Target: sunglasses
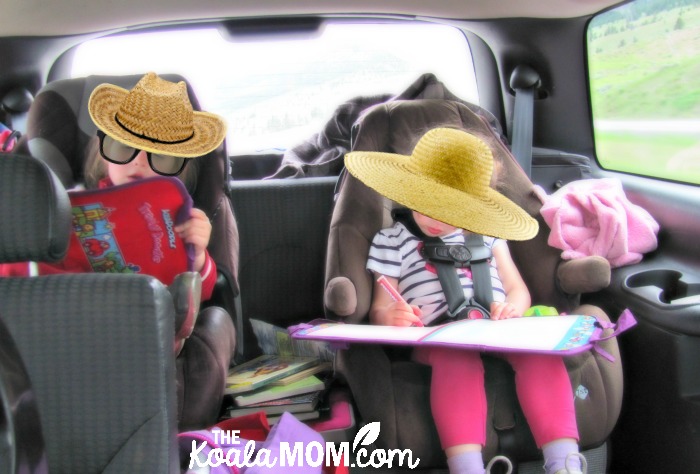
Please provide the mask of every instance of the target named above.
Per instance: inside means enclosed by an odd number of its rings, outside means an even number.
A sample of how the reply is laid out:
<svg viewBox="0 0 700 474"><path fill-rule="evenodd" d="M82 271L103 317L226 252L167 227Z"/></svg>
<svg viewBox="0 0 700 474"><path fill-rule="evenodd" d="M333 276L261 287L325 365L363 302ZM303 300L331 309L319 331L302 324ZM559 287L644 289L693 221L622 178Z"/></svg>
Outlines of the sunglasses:
<svg viewBox="0 0 700 474"><path fill-rule="evenodd" d="M142 150L126 145L112 138L100 130L97 133L100 143L99 150L102 157L108 161L117 164L126 164L134 160ZM152 170L158 174L165 176L175 176L180 174L188 163L186 158L146 152L149 164Z"/></svg>

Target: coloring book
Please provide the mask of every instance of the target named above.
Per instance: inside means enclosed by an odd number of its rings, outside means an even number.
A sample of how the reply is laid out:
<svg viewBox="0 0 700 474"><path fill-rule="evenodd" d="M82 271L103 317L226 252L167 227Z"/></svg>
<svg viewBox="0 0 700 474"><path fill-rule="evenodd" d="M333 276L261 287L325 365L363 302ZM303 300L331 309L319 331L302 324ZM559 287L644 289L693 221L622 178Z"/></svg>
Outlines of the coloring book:
<svg viewBox="0 0 700 474"><path fill-rule="evenodd" d="M352 343L372 343L402 345L436 345L485 351L514 352L533 352L566 355L577 354L595 347L598 342L615 336L637 323L629 310L625 310L616 324L602 323L592 316L578 315L543 316L514 318L502 320L479 319L473 320L465 319L438 326L416 327L400 327L363 324L349 324L324 320L318 320L290 327L289 332L293 338L330 341L342 345ZM604 334L605 329L613 330Z"/></svg>

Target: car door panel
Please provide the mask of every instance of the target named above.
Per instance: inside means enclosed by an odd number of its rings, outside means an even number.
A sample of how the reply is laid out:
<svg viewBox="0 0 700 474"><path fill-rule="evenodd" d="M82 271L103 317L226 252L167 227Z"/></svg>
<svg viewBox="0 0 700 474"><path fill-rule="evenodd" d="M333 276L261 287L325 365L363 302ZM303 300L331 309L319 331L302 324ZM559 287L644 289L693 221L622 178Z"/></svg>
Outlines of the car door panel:
<svg viewBox="0 0 700 474"><path fill-rule="evenodd" d="M607 308L611 314L618 314L623 308L630 308L638 322L637 326L619 339L625 374L625 395L622 414L613 436L613 472L681 472L700 463L700 454L696 448L700 443L700 373L697 363L700 358L700 212L700 192L693 186L631 176L621 176L628 199L649 211L659 224L658 248L645 256L640 263L614 269L610 286L596 296L597 302ZM639 456L640 451L650 455Z"/></svg>

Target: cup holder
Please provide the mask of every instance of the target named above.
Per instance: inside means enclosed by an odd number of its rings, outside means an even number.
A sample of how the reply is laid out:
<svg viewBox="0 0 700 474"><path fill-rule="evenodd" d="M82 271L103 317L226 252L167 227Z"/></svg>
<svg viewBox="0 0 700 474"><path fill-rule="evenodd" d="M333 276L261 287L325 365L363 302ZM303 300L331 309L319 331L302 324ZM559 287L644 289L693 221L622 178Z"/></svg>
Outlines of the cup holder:
<svg viewBox="0 0 700 474"><path fill-rule="evenodd" d="M686 306L700 303L700 280L690 278L681 272L673 270L649 270L631 275L625 280L624 289L641 297L655 304L660 305Z"/></svg>

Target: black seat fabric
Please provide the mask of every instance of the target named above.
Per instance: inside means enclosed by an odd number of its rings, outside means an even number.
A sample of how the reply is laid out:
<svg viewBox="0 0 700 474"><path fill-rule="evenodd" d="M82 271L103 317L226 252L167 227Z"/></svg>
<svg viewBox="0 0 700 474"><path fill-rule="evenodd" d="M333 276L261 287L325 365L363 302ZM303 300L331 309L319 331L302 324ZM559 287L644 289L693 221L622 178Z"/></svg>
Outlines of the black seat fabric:
<svg viewBox="0 0 700 474"><path fill-rule="evenodd" d="M142 276L76 274L30 278L0 279L0 312L18 346L33 384L38 404L50 473L66 473L178 472L176 429L175 371L172 354L173 316L172 300L166 288L153 278Z"/></svg>
<svg viewBox="0 0 700 474"><path fill-rule="evenodd" d="M4 418L0 428L0 472L11 474L29 473L44 474L48 471L43 433L36 399L32 385L24 363L13 338L0 316L0 385L0 405Z"/></svg>
<svg viewBox="0 0 700 474"><path fill-rule="evenodd" d="M172 299L166 287L152 277L136 275L92 274L65 274L25 278L0 278L0 314L17 346L32 383L42 425L49 471L55 473L179 472L176 430L175 370L173 353L174 311ZM0 255L2 263L27 260L57 261L66 252L70 227L70 205L65 189L44 163L27 156L7 155L0 162L0 216L7 224L0 233ZM37 234L24 239L27 230Z"/></svg>
<svg viewBox="0 0 700 474"><path fill-rule="evenodd" d="M580 294L564 293L556 281L557 270L561 263L559 252L547 245L548 228L539 216L541 204L534 194L532 185L499 138L491 132L488 122L461 103L442 100L391 101L374 107L356 124L353 150L388 152L410 155L418 139L428 130L439 126L465 129L487 141L502 166L498 189L540 221L540 231L534 239L524 242L511 242L509 246L514 259L531 293L533 303L554 306L561 312L595 315L603 320L609 319L601 310L592 306L579 307ZM382 435L376 442L386 449L411 449L414 455L421 458L421 466L443 466L445 461L430 412L429 395L430 367L411 362L407 355L408 351L369 345L354 345L338 354L338 370L348 380L363 421L381 421ZM376 232L391 223L390 210L394 205L347 173L341 184L331 222L327 254L325 303L327 316L350 322L365 322L370 307L373 283L372 277L365 267L370 244ZM565 359L574 390L581 388L575 402L582 448L599 446L606 441L620 413L622 394L622 372L616 340L612 339L603 344L603 348L617 358L614 364L593 351ZM484 355L489 416L485 459L497 452L506 454L516 461L535 460L541 458L515 396L512 368L499 359Z"/></svg>
<svg viewBox="0 0 700 474"><path fill-rule="evenodd" d="M190 189L194 205L206 213L212 224L212 232L208 251L216 263L219 275L214 295L210 301L204 302L192 334L178 356L177 365L179 426L182 430L203 428L216 422L222 400L226 373L235 353L236 333L232 317L235 311L233 302L238 290L238 231L226 190L228 171L228 160L225 143L207 155L197 158L198 172L195 189ZM25 141L21 147L48 165L67 188L85 184L84 166L90 142L95 137L96 127L88 113L87 105L91 93L99 84L110 83L130 90L143 75L93 76L55 81L40 90L29 112ZM199 110L199 103L189 83L182 76L163 74L162 78L171 81L185 81L193 108Z"/></svg>
<svg viewBox="0 0 700 474"><path fill-rule="evenodd" d="M6 171L0 174L0 187L3 224L0 228L0 262L9 263L35 260L53 262L60 260L66 254L69 243L71 224L70 202L63 186L54 174L48 172L48 168L36 160L26 159L22 156L9 154L2 157L2 167ZM24 203L31 203L31 212L28 211Z"/></svg>
<svg viewBox="0 0 700 474"><path fill-rule="evenodd" d="M246 323L246 360L256 356L260 351L252 328L248 323L249 319L258 319L280 327L286 327L323 315L323 303L320 296L323 292L324 278L324 260L335 178L321 177L295 179L232 181L230 190L232 203L239 221L240 239L240 281L242 310Z"/></svg>

